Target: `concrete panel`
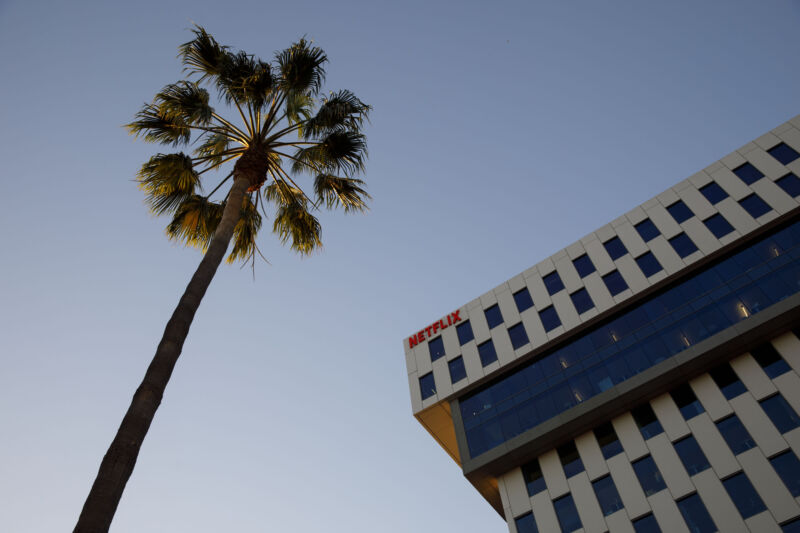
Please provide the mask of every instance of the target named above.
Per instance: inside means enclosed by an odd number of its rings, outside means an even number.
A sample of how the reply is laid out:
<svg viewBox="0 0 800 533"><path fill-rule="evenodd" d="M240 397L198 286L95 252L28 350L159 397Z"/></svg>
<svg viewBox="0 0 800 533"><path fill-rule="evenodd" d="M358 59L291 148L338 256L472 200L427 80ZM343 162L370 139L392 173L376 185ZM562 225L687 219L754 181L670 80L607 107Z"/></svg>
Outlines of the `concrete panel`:
<svg viewBox="0 0 800 533"><path fill-rule="evenodd" d="M745 353L735 358L730 361L731 366L749 391L758 401L776 392L776 387L749 353Z"/></svg>
<svg viewBox="0 0 800 533"><path fill-rule="evenodd" d="M711 181L710 175L704 170L696 173L690 176L688 180L694 187L699 188L707 184ZM720 168L720 164L718 163L711 169L714 170ZM685 189L685 187L677 188L676 186L672 188L680 190Z"/></svg>
<svg viewBox="0 0 800 533"><path fill-rule="evenodd" d="M504 323L492 329L491 335L499 361L501 366L513 361L516 357L506 328Z"/></svg>
<svg viewBox="0 0 800 533"><path fill-rule="evenodd" d="M769 510L779 522L789 519L800 514L800 507L767 460L759 449L754 448L739 455L738 459L742 466L745 473L750 480Z"/></svg>
<svg viewBox="0 0 800 533"><path fill-rule="evenodd" d="M717 204L718 210L740 235L744 235L757 228L758 224L733 198L727 198ZM724 245L729 240L734 240L737 238L733 232L720 239Z"/></svg>
<svg viewBox="0 0 800 533"><path fill-rule="evenodd" d="M508 286L512 293L517 292L523 288L527 287L527 284L523 275L524 274L519 274L515 276L508 280Z"/></svg>
<svg viewBox="0 0 800 533"><path fill-rule="evenodd" d="M520 321L520 316L511 291L508 289L496 292L497 302L500 308L505 324L509 326L515 324Z"/></svg>
<svg viewBox="0 0 800 533"><path fill-rule="evenodd" d="M535 520L540 532L551 531L556 532L561 530L549 494L545 491L532 498L532 506Z"/></svg>
<svg viewBox="0 0 800 533"><path fill-rule="evenodd" d="M775 378L773 382L778 390L790 405L796 412L800 413L800 377L793 371L789 371Z"/></svg>
<svg viewBox="0 0 800 533"><path fill-rule="evenodd" d="M702 450L708 459L715 474L720 477L724 477L734 473L740 470L740 466L724 439L717 429L715 425L711 420L707 413L702 413L687 422L693 434Z"/></svg>
<svg viewBox="0 0 800 533"><path fill-rule="evenodd" d="M746 154L746 158L764 174L769 178L775 179L785 174L786 172L786 168L764 150L760 149L761 150L754 150ZM774 138L774 142L770 148L780 142L779 138Z"/></svg>
<svg viewBox="0 0 800 533"><path fill-rule="evenodd" d="M718 171L712 174L713 179L730 195L730 197L737 201L750 194L750 189L743 181L730 170L726 168ZM720 207L718 203L716 207Z"/></svg>
<svg viewBox="0 0 800 533"><path fill-rule="evenodd" d="M690 433L690 429L672 398L669 394L663 394L650 401L651 405L665 432L672 442Z"/></svg>
<svg viewBox="0 0 800 533"><path fill-rule="evenodd" d="M537 346L542 344L547 341L547 336L536 309L532 307L526 310L521 313L522 321L529 338L533 346Z"/></svg>
<svg viewBox="0 0 800 533"><path fill-rule="evenodd" d="M698 190L693 187L679 191L679 196L700 220L707 218L716 213L716 209L710 203Z"/></svg>
<svg viewBox="0 0 800 533"><path fill-rule="evenodd" d="M800 373L800 340L792 332L788 332L772 340L772 344L782 357L787 361L794 371Z"/></svg>
<svg viewBox="0 0 800 533"><path fill-rule="evenodd" d="M660 202L662 206L666 207L676 202L679 198L678 194L672 189L668 189L655 197ZM704 179L710 179L707 175Z"/></svg>
<svg viewBox="0 0 800 533"><path fill-rule="evenodd" d="M609 529L609 533L635 533L632 523L625 510L623 509L605 517L605 521Z"/></svg>
<svg viewBox="0 0 800 533"><path fill-rule="evenodd" d="M716 421L727 416L733 412L732 408L709 374L703 374L689 381L689 383L692 389L706 410L711 419Z"/></svg>
<svg viewBox="0 0 800 533"><path fill-rule="evenodd" d="M603 311L612 307L615 305L614 300L598 272L594 272L583 279L586 289L593 301L597 310Z"/></svg>
<svg viewBox="0 0 800 533"><path fill-rule="evenodd" d="M440 398L444 398L450 395L453 391L452 383L451 382L446 358L442 357L433 363L433 373L436 386L437 396Z"/></svg>
<svg viewBox="0 0 800 533"><path fill-rule="evenodd" d="M634 294L639 292L649 287L649 284L646 278L638 266L633 256L629 254L618 259L616 262L618 269L621 274ZM619 298L619 295L614 299Z"/></svg>
<svg viewBox="0 0 800 533"><path fill-rule="evenodd" d="M777 523L769 511L764 511L745 520L745 522L750 532L765 533L782 533L782 529Z"/></svg>
<svg viewBox="0 0 800 533"><path fill-rule="evenodd" d="M650 506L630 463L625 456L625 454L618 454L607 461L610 473L619 493L628 514L631 518L639 517L651 511Z"/></svg>
<svg viewBox="0 0 800 533"><path fill-rule="evenodd" d="M608 473L608 467L602 454L602 452L592 430L584 433L575 439L575 443L585 468L590 480L594 480Z"/></svg>
<svg viewBox="0 0 800 533"><path fill-rule="evenodd" d="M763 152L766 150L771 148L780 143L780 139L776 135L771 132L769 132L757 138L753 141L761 150L759 151Z"/></svg>
<svg viewBox="0 0 800 533"><path fill-rule="evenodd" d="M479 358L477 346L474 340L462 345L462 354L469 383L472 383L480 379L484 376L484 370Z"/></svg>
<svg viewBox="0 0 800 533"><path fill-rule="evenodd" d="M793 128L788 128L783 131L777 135L780 139L788 145L793 148L797 151L800 151L800 130Z"/></svg>
<svg viewBox="0 0 800 533"><path fill-rule="evenodd" d="M754 398L748 393L744 393L730 400L731 405L739 418L757 444L766 455L772 455L787 448L788 445Z"/></svg>
<svg viewBox="0 0 800 533"><path fill-rule="evenodd" d="M612 420L612 423L619 439L623 446L629 460L634 461L648 454L649 450L646 445L639 429L634 420L632 415L628 412Z"/></svg>
<svg viewBox="0 0 800 533"><path fill-rule="evenodd" d="M653 253L668 275L670 275L684 268L685 264L663 235L650 241L648 244Z"/></svg>
<svg viewBox="0 0 800 533"><path fill-rule="evenodd" d="M605 274L615 269L616 267L602 244L598 239L585 244L586 251L592 261L600 274Z"/></svg>
<svg viewBox="0 0 800 533"><path fill-rule="evenodd" d="M676 235L682 231L681 227L669 213L660 203L646 211L648 215L665 238L670 238Z"/></svg>
<svg viewBox="0 0 800 533"><path fill-rule="evenodd" d="M647 445L651 452L653 458L673 498L676 499L694 492L694 487L677 453L666 435L662 433L648 440Z"/></svg>
<svg viewBox="0 0 800 533"><path fill-rule="evenodd" d="M653 513L663 533L690 533L675 502L671 497L668 491L662 491L649 497L648 500L653 510Z"/></svg>
<svg viewBox="0 0 800 533"><path fill-rule="evenodd" d="M694 217L685 221L682 225L686 233L691 239L703 254L707 255L718 249L720 246L719 242L716 238L699 218Z"/></svg>
<svg viewBox="0 0 800 533"><path fill-rule="evenodd" d="M565 475L558 455L554 448L539 457L540 466L549 492L552 499L555 499L567 493L569 489Z"/></svg>
<svg viewBox="0 0 800 533"><path fill-rule="evenodd" d="M537 275L526 278L534 305L538 310L549 306L552 302L542 279L538 272Z"/></svg>
<svg viewBox="0 0 800 533"><path fill-rule="evenodd" d="M511 510L513 516L518 516L531 510L531 500L528 495L522 472L520 468L515 468L502 477L504 484L508 499L508 505Z"/></svg>
<svg viewBox="0 0 800 533"><path fill-rule="evenodd" d="M634 227L627 221L626 222L617 227L616 228L617 233L622 242L624 243L629 253L635 257L649 250L646 245Z"/></svg>
<svg viewBox="0 0 800 533"><path fill-rule="evenodd" d="M692 478L697 488L697 491L713 520L720 532L747 533L748 530L740 514L721 483L711 470L706 470Z"/></svg>
<svg viewBox="0 0 800 533"><path fill-rule="evenodd" d="M556 270L561 278L567 291L570 293L584 286L570 258L569 257L565 257L562 259L555 261Z"/></svg>
<svg viewBox="0 0 800 533"><path fill-rule="evenodd" d="M751 188L766 202L777 212L781 214L786 213L797 207L797 202L772 181L767 179L762 179L753 184Z"/></svg>
<svg viewBox="0 0 800 533"><path fill-rule="evenodd" d="M565 332L581 324L581 320L575 308L567 291L562 291L552 296L553 304L556 310L564 328Z"/></svg>
<svg viewBox="0 0 800 533"><path fill-rule="evenodd" d="M588 533L603 533L608 529L603 518L603 514L593 489L586 472L570 477L568 481L571 493L574 499L583 528Z"/></svg>
<svg viewBox="0 0 800 533"><path fill-rule="evenodd" d="M720 161L724 166L731 170L745 163L746 159L742 155L737 152L734 152L722 158Z"/></svg>

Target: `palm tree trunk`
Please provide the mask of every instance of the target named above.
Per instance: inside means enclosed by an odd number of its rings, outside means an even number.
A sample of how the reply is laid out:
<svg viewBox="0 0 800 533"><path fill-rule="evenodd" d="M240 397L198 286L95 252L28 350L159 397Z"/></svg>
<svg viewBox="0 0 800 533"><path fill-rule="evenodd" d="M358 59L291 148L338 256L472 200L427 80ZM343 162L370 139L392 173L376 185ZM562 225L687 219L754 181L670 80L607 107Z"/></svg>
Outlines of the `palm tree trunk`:
<svg viewBox="0 0 800 533"><path fill-rule="evenodd" d="M243 172L235 172L234 179L222 216L208 249L186 288L165 329L155 354L112 442L102 461L97 475L78 520L74 533L99 533L108 531L126 484L132 473L142 444L162 399L167 384L181 351L197 309L226 252L235 227L240 218L245 191L250 184Z"/></svg>

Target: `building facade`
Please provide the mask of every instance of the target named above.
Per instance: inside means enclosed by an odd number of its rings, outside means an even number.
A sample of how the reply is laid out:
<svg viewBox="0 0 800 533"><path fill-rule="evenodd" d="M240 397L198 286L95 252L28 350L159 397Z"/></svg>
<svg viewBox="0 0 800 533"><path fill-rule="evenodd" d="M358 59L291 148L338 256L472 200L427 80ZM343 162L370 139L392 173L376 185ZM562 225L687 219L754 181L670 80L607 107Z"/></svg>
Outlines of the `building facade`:
<svg viewBox="0 0 800 533"><path fill-rule="evenodd" d="M800 119L799 115L455 311L450 311L403 340L414 416L462 468L465 476L506 521L511 533L552 532L800 532L800 177Z"/></svg>

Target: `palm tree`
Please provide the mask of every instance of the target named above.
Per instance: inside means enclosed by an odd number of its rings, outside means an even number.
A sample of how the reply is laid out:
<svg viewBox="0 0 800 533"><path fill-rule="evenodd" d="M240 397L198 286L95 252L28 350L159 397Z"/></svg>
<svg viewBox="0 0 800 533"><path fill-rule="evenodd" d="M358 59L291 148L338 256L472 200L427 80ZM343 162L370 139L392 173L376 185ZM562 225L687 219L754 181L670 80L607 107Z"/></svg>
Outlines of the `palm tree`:
<svg viewBox="0 0 800 533"><path fill-rule="evenodd" d="M194 137L192 153L157 154L144 163L136 178L153 213L171 215L166 234L172 239L203 249L204 255L167 324L154 357L103 460L75 528L75 533L107 531L180 353L196 311L233 238L229 262L255 260L256 240L268 203L274 209L272 228L282 242L305 256L320 246L320 223L313 213L316 209L342 207L345 212L364 211L369 196L356 176L365 169L366 140L360 129L371 108L346 89L320 97L327 59L325 52L303 38L275 56L271 63L221 45L200 26L194 27L194 38L179 48L187 78L162 88L151 103L145 104L127 127L132 134L163 145L188 146ZM203 85L216 89L219 102L236 111L236 120L225 119L210 106L210 95ZM232 167L208 194L203 193L202 181L212 172L227 168ZM296 182L303 173L313 178L313 193L310 197ZM212 198L229 179L231 184L224 198Z"/></svg>

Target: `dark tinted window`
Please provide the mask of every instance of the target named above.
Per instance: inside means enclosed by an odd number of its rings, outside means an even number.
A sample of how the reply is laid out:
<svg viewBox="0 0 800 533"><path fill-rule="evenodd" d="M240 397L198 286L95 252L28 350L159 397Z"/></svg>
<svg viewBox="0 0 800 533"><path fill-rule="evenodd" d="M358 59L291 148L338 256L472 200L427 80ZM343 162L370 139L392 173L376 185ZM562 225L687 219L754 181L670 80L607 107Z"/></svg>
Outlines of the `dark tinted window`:
<svg viewBox="0 0 800 533"><path fill-rule="evenodd" d="M431 361L434 361L445 355L443 341L441 335L429 341L428 345Z"/></svg>
<svg viewBox="0 0 800 533"><path fill-rule="evenodd" d="M745 392L746 388L728 363L723 364L711 370L709 373L714 381L720 389L725 397L729 400Z"/></svg>
<svg viewBox="0 0 800 533"><path fill-rule="evenodd" d="M604 243L604 247L610 256L612 260L616 260L617 258L621 257L627 253L627 250L625 246L619 238L620 237L614 237Z"/></svg>
<svg viewBox="0 0 800 533"><path fill-rule="evenodd" d="M574 442L570 442L557 448L557 451L566 476L568 478L584 471L584 466Z"/></svg>
<svg viewBox="0 0 800 533"><path fill-rule="evenodd" d="M539 533L534 517L532 513L528 513L515 519L515 522L517 533Z"/></svg>
<svg viewBox="0 0 800 533"><path fill-rule="evenodd" d="M590 274L596 270L595 266L587 254L585 254L572 261L576 269L581 278L582 278Z"/></svg>
<svg viewBox="0 0 800 533"><path fill-rule="evenodd" d="M689 475L692 476L709 468L710 465L705 455L694 437L690 435L674 444L674 447Z"/></svg>
<svg viewBox="0 0 800 533"><path fill-rule="evenodd" d="M561 325L560 319L554 307L552 305L544 309L539 312L540 318L546 332L550 331Z"/></svg>
<svg viewBox="0 0 800 533"><path fill-rule="evenodd" d="M775 349L771 343L765 343L755 348L751 349L750 353L770 378L773 379L791 370L788 364Z"/></svg>
<svg viewBox="0 0 800 533"><path fill-rule="evenodd" d="M646 252L646 253L636 258L636 262L647 278L662 270L662 266L651 252Z"/></svg>
<svg viewBox="0 0 800 533"><path fill-rule="evenodd" d="M594 429L594 433L605 459L608 459L624 451L611 423L607 422Z"/></svg>
<svg viewBox="0 0 800 533"><path fill-rule="evenodd" d="M794 410L779 393L775 395L759 402L775 426L781 433L785 433L800 426L800 418Z"/></svg>
<svg viewBox="0 0 800 533"><path fill-rule="evenodd" d="M419 378L420 387L421 395L422 399L424 400L436 394L436 389L435 384L434 377L432 372L426 374Z"/></svg>
<svg viewBox="0 0 800 533"><path fill-rule="evenodd" d="M756 182L764 176L757 168L750 163L746 163L733 170L734 174L735 174L744 182L749 185Z"/></svg>
<svg viewBox="0 0 800 533"><path fill-rule="evenodd" d="M484 367L497 360L497 355L492 340L489 340L477 346L478 347L479 355L481 362Z"/></svg>
<svg viewBox="0 0 800 533"><path fill-rule="evenodd" d="M794 173L790 173L774 182L780 187L788 194L793 197L800 196L800 179Z"/></svg>
<svg viewBox="0 0 800 533"><path fill-rule="evenodd" d="M571 494L567 494L553 502L555 509L561 528L564 533L570 533L583 527L576 508L573 498Z"/></svg>
<svg viewBox="0 0 800 533"><path fill-rule="evenodd" d="M464 363L463 358L460 356L448 362L448 368L452 383L455 383L467 377Z"/></svg>
<svg viewBox="0 0 800 533"><path fill-rule="evenodd" d="M523 477L526 484L528 495L531 497L543 491L547 488L543 477L538 459L534 459L534 460L522 466Z"/></svg>
<svg viewBox="0 0 800 533"><path fill-rule="evenodd" d="M503 318L500 310L498 305L495 304L488 308L484 311L488 326L490 330L497 326L503 322Z"/></svg>
<svg viewBox="0 0 800 533"><path fill-rule="evenodd" d="M703 195L711 204L715 204L728 197L728 195L716 182L712 182L707 185L699 189L699 190Z"/></svg>
<svg viewBox="0 0 800 533"><path fill-rule="evenodd" d="M781 478L788 489L794 497L800 496L800 461L793 452L789 450L770 459L770 463Z"/></svg>
<svg viewBox="0 0 800 533"><path fill-rule="evenodd" d="M682 384L671 391L670 394L681 412L684 418L688 420L701 413L705 410L688 384Z"/></svg>
<svg viewBox="0 0 800 533"><path fill-rule="evenodd" d="M759 217L772 210L771 207L763 200L757 194L753 193L739 201L740 204L754 219Z"/></svg>
<svg viewBox="0 0 800 533"><path fill-rule="evenodd" d="M800 155L798 152L784 143L781 143L766 151L782 164L785 165L797 159Z"/></svg>
<svg viewBox="0 0 800 533"><path fill-rule="evenodd" d="M733 228L727 220L720 214L716 214L711 217L703 221L707 228L718 238L720 238L728 234L733 231Z"/></svg>
<svg viewBox="0 0 800 533"><path fill-rule="evenodd" d="M713 533L718 531L705 506L699 496L696 493L677 502L678 506L685 521L691 533Z"/></svg>
<svg viewBox="0 0 800 533"><path fill-rule="evenodd" d="M655 518L652 514L649 514L633 521L633 525L635 533L663 533L659 526Z"/></svg>
<svg viewBox="0 0 800 533"><path fill-rule="evenodd" d="M533 306L532 298L527 288L523 288L523 289L513 294L514 299L519 312L525 311L527 309Z"/></svg>
<svg viewBox="0 0 800 533"><path fill-rule="evenodd" d="M591 298L586 289L582 288L575 292L570 295L572 301L578 313L581 314L595 306Z"/></svg>
<svg viewBox="0 0 800 533"><path fill-rule="evenodd" d="M716 423L718 429L724 438L733 453L737 455L745 451L755 447L755 443L749 433L739 420L736 415L732 415Z"/></svg>
<svg viewBox="0 0 800 533"><path fill-rule="evenodd" d="M800 533L800 518L797 518L781 526L782 533Z"/></svg>
<svg viewBox="0 0 800 533"><path fill-rule="evenodd" d="M543 281L547 290L550 295L553 295L560 291L564 289L564 285L557 271L554 271L549 274L543 277Z"/></svg>
<svg viewBox="0 0 800 533"><path fill-rule="evenodd" d="M685 258L699 249L697 247L694 243L685 233L681 233L668 240L669 242L681 258Z"/></svg>
<svg viewBox="0 0 800 533"><path fill-rule="evenodd" d="M608 475L593 482L592 483L594 490L604 516L607 516L623 508L623 504L615 485L611 477Z"/></svg>
<svg viewBox="0 0 800 533"><path fill-rule="evenodd" d="M456 326L457 335L459 339L460 344L462 345L474 339L474 335L469 320L468 320Z"/></svg>
<svg viewBox="0 0 800 533"><path fill-rule="evenodd" d="M742 516L745 519L766 510L764 503L749 480L744 473L739 473L723 481L723 485Z"/></svg>
<svg viewBox="0 0 800 533"><path fill-rule="evenodd" d="M650 496L666 488L664 481L652 457L648 456L633 463L633 468L646 495Z"/></svg>
<svg viewBox="0 0 800 533"><path fill-rule="evenodd" d="M617 270L615 270L603 276L603 280L612 296L616 295L625 290L629 288L627 284L621 275Z"/></svg>
<svg viewBox="0 0 800 533"><path fill-rule="evenodd" d="M649 403L645 403L633 409L631 412L644 439L648 439L663 432L663 429L654 412Z"/></svg>
<svg viewBox="0 0 800 533"><path fill-rule="evenodd" d="M525 329L522 323L519 323L508 329L508 331L512 345L515 350L529 343L529 339Z"/></svg>
<svg viewBox="0 0 800 533"><path fill-rule="evenodd" d="M681 223L695 215L691 210L681 199L666 208L671 215L677 223Z"/></svg>
<svg viewBox="0 0 800 533"><path fill-rule="evenodd" d="M647 242L651 240L661 234L653 222L649 219L645 219L645 220L639 223L634 226L637 231L644 241Z"/></svg>

